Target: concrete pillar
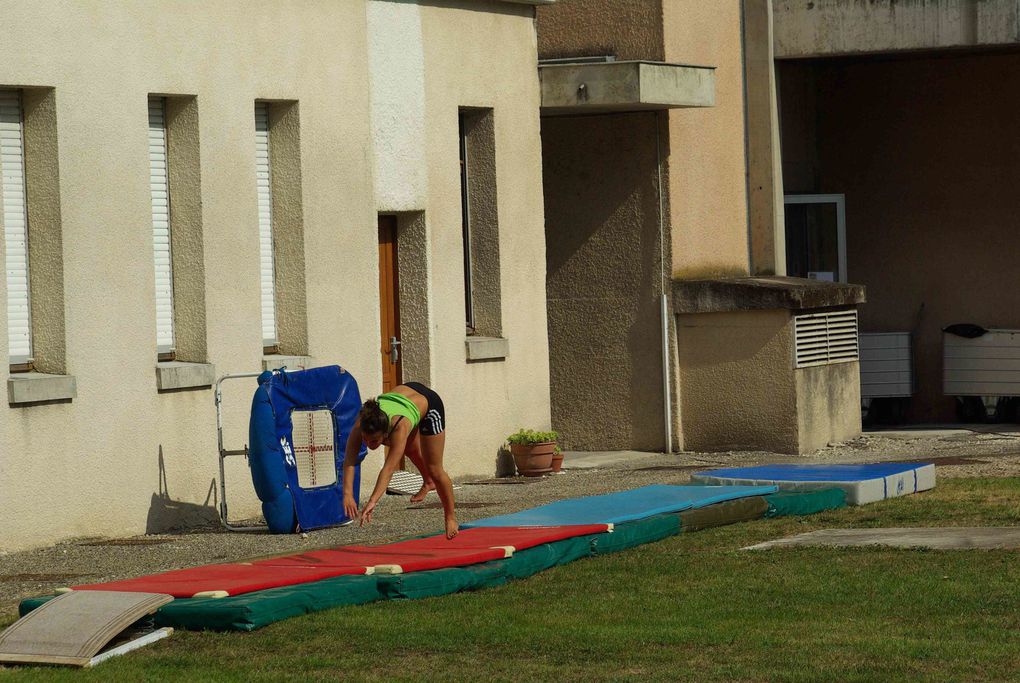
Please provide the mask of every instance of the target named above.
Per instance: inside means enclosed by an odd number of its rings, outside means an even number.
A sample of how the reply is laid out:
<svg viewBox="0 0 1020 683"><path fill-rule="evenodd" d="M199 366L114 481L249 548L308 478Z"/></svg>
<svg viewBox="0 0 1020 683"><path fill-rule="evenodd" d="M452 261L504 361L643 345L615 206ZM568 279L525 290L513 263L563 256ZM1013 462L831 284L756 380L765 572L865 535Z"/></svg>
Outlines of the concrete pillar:
<svg viewBox="0 0 1020 683"><path fill-rule="evenodd" d="M772 9L771 0L742 0L743 30L747 167L750 262L751 275L786 275L785 233L780 135L774 63Z"/></svg>

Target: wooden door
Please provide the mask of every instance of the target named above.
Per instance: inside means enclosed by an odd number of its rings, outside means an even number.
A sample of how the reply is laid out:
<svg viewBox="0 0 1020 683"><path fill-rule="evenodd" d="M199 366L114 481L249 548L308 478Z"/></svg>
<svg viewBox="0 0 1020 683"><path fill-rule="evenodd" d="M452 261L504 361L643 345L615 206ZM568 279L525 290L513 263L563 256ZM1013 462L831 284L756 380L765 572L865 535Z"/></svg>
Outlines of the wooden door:
<svg viewBox="0 0 1020 683"><path fill-rule="evenodd" d="M401 356L399 318L399 295L397 257L397 222L395 216L378 216L381 323L381 355L383 382L383 392L388 392L401 383Z"/></svg>

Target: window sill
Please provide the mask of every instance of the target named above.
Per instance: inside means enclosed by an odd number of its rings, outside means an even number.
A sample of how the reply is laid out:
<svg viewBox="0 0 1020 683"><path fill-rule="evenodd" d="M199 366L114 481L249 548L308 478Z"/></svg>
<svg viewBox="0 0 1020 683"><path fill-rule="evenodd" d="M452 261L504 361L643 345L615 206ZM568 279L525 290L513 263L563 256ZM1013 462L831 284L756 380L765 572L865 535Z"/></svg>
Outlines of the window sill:
<svg viewBox="0 0 1020 683"><path fill-rule="evenodd" d="M276 354L264 355L262 363L263 370L275 370L283 367L292 372L306 369L311 366L312 360L310 356L300 356Z"/></svg>
<svg viewBox="0 0 1020 683"><path fill-rule="evenodd" d="M215 382L215 368L213 364L171 361L156 363L157 391L171 391L185 389L211 387Z"/></svg>
<svg viewBox="0 0 1020 683"><path fill-rule="evenodd" d="M76 378L72 375L62 375L33 372L11 374L8 380L8 389L9 405L16 405L56 401L69 401L76 398Z"/></svg>
<svg viewBox="0 0 1020 683"><path fill-rule="evenodd" d="M469 362L473 361L492 360L504 360L509 354L509 343L508 339L500 337L469 336L465 339L466 351L466 360Z"/></svg>

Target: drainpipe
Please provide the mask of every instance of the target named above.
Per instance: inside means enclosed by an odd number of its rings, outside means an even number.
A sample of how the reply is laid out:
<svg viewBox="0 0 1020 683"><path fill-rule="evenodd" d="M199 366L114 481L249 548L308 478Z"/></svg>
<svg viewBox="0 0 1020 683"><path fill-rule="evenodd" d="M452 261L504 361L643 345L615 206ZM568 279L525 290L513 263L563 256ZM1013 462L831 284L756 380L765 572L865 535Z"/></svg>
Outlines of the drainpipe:
<svg viewBox="0 0 1020 683"><path fill-rule="evenodd" d="M664 409L665 453L672 453L672 405L670 385L670 367L669 318L667 292L667 274L670 270L666 262L664 242L665 235L664 202L662 183L662 162L660 136L661 114L655 114L656 132L657 181L659 205L660 274L660 307L662 342L662 376Z"/></svg>

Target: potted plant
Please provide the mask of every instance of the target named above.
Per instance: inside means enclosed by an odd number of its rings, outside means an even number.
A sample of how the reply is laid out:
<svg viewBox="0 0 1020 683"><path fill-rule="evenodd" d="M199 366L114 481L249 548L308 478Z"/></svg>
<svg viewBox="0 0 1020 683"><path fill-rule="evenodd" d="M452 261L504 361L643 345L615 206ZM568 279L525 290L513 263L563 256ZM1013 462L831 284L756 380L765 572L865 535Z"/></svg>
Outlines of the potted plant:
<svg viewBox="0 0 1020 683"><path fill-rule="evenodd" d="M524 476L540 476L552 471L552 462L558 436L555 431L538 431L521 429L507 438L516 467L519 473Z"/></svg>
<svg viewBox="0 0 1020 683"><path fill-rule="evenodd" d="M557 473L561 471L562 464L563 460L563 452L557 444L554 448L551 465L553 473Z"/></svg>

